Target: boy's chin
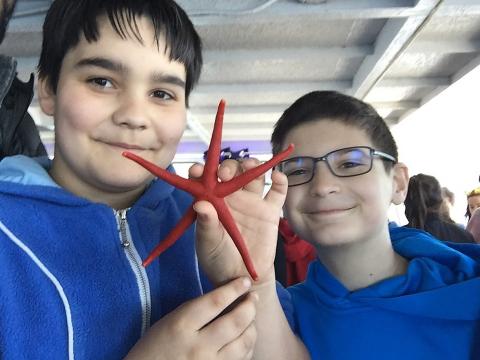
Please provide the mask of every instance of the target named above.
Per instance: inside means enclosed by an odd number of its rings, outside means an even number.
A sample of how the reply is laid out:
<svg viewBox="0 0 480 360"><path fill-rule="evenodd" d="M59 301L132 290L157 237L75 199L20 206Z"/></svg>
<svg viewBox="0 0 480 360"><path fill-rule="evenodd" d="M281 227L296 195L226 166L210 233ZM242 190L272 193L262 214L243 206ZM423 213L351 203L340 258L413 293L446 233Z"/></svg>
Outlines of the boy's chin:
<svg viewBox="0 0 480 360"><path fill-rule="evenodd" d="M150 173L137 169L137 171L123 171L120 173L114 174L110 174L109 176L102 179L103 187L109 189L113 192L119 193L124 192L129 192L137 190L144 189L149 185L154 178Z"/></svg>
<svg viewBox="0 0 480 360"><path fill-rule="evenodd" d="M327 232L329 231L324 231L321 236L315 235L311 237L312 241L309 242L315 246L326 248L342 247L351 245L358 242L358 237L353 234L349 234L348 231L343 231L339 230L332 233Z"/></svg>

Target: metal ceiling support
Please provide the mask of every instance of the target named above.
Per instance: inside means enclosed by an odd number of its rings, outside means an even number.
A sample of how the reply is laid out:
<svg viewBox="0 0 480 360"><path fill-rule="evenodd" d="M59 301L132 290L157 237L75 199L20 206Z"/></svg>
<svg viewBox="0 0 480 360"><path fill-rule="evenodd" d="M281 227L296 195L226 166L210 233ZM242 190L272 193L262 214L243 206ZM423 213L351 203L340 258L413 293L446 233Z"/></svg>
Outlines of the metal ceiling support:
<svg viewBox="0 0 480 360"><path fill-rule="evenodd" d="M318 4L325 3L328 1L326 0L297 0L298 2L308 4Z"/></svg>
<svg viewBox="0 0 480 360"><path fill-rule="evenodd" d="M385 78L379 81L377 85L378 88L389 88L412 87L430 87L449 86L451 83L451 79L448 77L424 77L420 78Z"/></svg>
<svg viewBox="0 0 480 360"><path fill-rule="evenodd" d="M194 24L198 27L209 25L233 24L238 23L243 24L256 23L282 22L293 17L299 17L304 16L308 17L313 16L320 20L341 20L399 18L404 18L410 16L422 15L425 9L412 6L412 0L337 0L319 4L287 2L279 2L264 11L247 16L240 16L236 18L210 15L212 16L195 16L196 10L186 7L187 13L193 17Z"/></svg>
<svg viewBox="0 0 480 360"><path fill-rule="evenodd" d="M210 142L210 135L208 131L202 126L190 111L187 111L187 125L189 129L193 131L198 138L204 143L208 145Z"/></svg>
<svg viewBox="0 0 480 360"><path fill-rule="evenodd" d="M264 10L269 7L276 3L279 0L267 0L262 4L254 8L243 10L193 10L189 12L189 16L193 17L206 16L232 16L249 15L257 13Z"/></svg>
<svg viewBox="0 0 480 360"><path fill-rule="evenodd" d="M450 0L443 5L441 9L439 9L438 14L440 16L447 16L454 17L469 16L480 15L480 3L476 0Z"/></svg>
<svg viewBox="0 0 480 360"><path fill-rule="evenodd" d="M253 97L257 96L258 94L273 93L295 93L299 91L304 93L309 91L320 90L332 90L345 91L351 87L351 81L314 81L312 82L286 82L264 83L247 83L243 84L239 83L235 84L202 84L198 85L192 95L204 94L208 95L215 94L227 94L246 93Z"/></svg>
<svg viewBox="0 0 480 360"><path fill-rule="evenodd" d="M292 103L283 103L285 104L263 105L249 105L241 106L243 105L229 106L226 111L228 115L232 115L239 114L237 115L254 114L271 114L275 115L283 113ZM394 110L403 109L418 108L421 104L417 101L398 101L393 102L371 102L370 104L377 109L396 109ZM217 108L213 106L203 106L201 107L196 107L190 111L197 115L206 115L215 114ZM249 118L232 118L229 119L229 125L238 121L245 125L247 125ZM261 119L251 119L256 124L262 122Z"/></svg>
<svg viewBox="0 0 480 360"><path fill-rule="evenodd" d="M319 58L320 61L326 58L342 59L367 56L372 55L374 50L372 46L352 46L348 47L336 46L332 47L310 48L293 48L257 49L248 50L242 49L234 49L226 51L222 50L208 50L204 52L204 56L205 62L221 62L236 61L234 62L243 61L249 62L258 61L270 61L281 60L285 61L303 59L307 58L312 59Z"/></svg>
<svg viewBox="0 0 480 360"><path fill-rule="evenodd" d="M359 98L364 99L375 85L384 75L389 68L398 57L406 48L433 15L440 5L443 0L418 0L415 8L423 9L422 15L413 16L405 19L391 19L387 21L381 32L378 36L375 46L374 55L367 57L363 62L353 80L351 95Z"/></svg>
<svg viewBox="0 0 480 360"><path fill-rule="evenodd" d="M440 54L463 53L475 53L480 51L480 41L470 40L465 39L461 41L458 40L452 41L437 39L436 40L426 41L417 41L407 48L406 53L433 53Z"/></svg>
<svg viewBox="0 0 480 360"><path fill-rule="evenodd" d="M25 0L21 1L18 1L15 8L14 14L12 19L37 15L42 15L46 14L53 1L51 0L40 0L34 1Z"/></svg>

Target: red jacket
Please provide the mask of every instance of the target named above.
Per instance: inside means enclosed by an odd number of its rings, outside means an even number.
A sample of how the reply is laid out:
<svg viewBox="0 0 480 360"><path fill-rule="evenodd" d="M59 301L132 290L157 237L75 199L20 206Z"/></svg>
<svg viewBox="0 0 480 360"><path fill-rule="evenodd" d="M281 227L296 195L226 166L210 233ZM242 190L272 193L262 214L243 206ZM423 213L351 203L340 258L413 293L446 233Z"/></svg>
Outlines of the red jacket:
<svg viewBox="0 0 480 360"><path fill-rule="evenodd" d="M305 279L309 263L316 258L315 248L307 242L294 233L290 227L286 219L281 218L279 224L279 231L282 236L286 261L286 285L290 286L302 281Z"/></svg>

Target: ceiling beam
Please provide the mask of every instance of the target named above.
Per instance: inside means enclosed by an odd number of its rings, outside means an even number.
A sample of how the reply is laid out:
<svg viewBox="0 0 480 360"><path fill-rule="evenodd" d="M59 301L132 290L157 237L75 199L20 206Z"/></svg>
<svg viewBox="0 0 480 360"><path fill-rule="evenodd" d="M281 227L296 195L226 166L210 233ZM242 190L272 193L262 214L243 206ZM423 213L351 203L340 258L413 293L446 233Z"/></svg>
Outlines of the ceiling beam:
<svg viewBox="0 0 480 360"><path fill-rule="evenodd" d="M199 95L211 95L226 94L230 95L235 94L246 93L253 98L261 94L296 93L298 92L303 93L319 90L324 90L349 91L351 84L349 81L329 81L307 82L294 82L253 83L235 84L201 84L194 89L192 96ZM450 77L427 77L425 78L385 78L378 82L377 88L408 87L428 87L447 86L451 84ZM192 106L192 108L201 108L201 106ZM278 106L278 104L272 104L270 105Z"/></svg>
<svg viewBox="0 0 480 360"><path fill-rule="evenodd" d="M268 93L303 92L318 90L338 90L343 91L350 88L352 82L348 81L314 81L310 82L285 82L263 83L253 83L221 84L201 84L195 88L194 93L210 94L219 94L254 93Z"/></svg>
<svg viewBox="0 0 480 360"><path fill-rule="evenodd" d="M429 53L442 54L465 53L471 53L480 52L480 41L469 40L463 39L462 40L458 39L454 41L450 41L446 40L436 39L437 40L425 41L415 41L410 44L405 52L408 53Z"/></svg>
<svg viewBox="0 0 480 360"><path fill-rule="evenodd" d="M422 15L413 16L405 19L389 19L378 36L375 45L374 55L366 57L366 58L355 75L352 86L352 95L361 99L365 98L378 81L379 81L392 64L407 47L421 29L436 11L442 0L419 0L416 6L423 9Z"/></svg>
<svg viewBox="0 0 480 360"><path fill-rule="evenodd" d="M322 60L326 57L338 59L345 58L364 57L373 54L373 46L355 46L345 47L337 46L335 47L301 48L286 48L264 49L239 49L219 50L208 50L204 52L204 59L205 63L213 63L233 61L238 62L269 61L281 60L290 61L288 60L309 59L310 62L316 58Z"/></svg>
<svg viewBox="0 0 480 360"><path fill-rule="evenodd" d="M247 105L241 106L237 105L233 106L228 106L225 112L232 115L241 114L280 114L292 104L286 104L264 105ZM371 102L370 104L377 109L387 109L400 110L414 108L419 108L419 102L415 101L399 101L397 102ZM193 107L191 110L192 114L197 115L210 115L216 113L216 107L212 106L203 106L201 107ZM260 119L251 118L251 121L257 123L261 122ZM238 121L247 123L249 121L245 119L242 119ZM230 121L231 122L238 122L236 121Z"/></svg>
<svg viewBox="0 0 480 360"><path fill-rule="evenodd" d="M208 145L210 142L210 134L205 128L196 118L190 111L187 111L187 125L190 130L204 143Z"/></svg>
<svg viewBox="0 0 480 360"><path fill-rule="evenodd" d="M263 10L255 13L247 14L248 7L236 10L231 10L231 4L227 4L222 8L218 7L214 9L196 9L191 7L190 3L186 2L184 7L188 14L192 17L194 24L198 27L215 24L235 23L246 24L250 23L283 22L289 18L307 16L314 16L320 20L376 19L393 18L401 18L420 15L425 11L421 6L412 6L412 0L338 0L319 4L310 4L291 1L287 2L278 2Z"/></svg>
<svg viewBox="0 0 480 360"><path fill-rule="evenodd" d="M461 18L463 16L471 16L480 15L480 3L476 0L449 0L438 10L437 16L442 16L457 17Z"/></svg>
<svg viewBox="0 0 480 360"><path fill-rule="evenodd" d="M413 87L428 87L449 86L451 83L451 79L448 77L422 77L420 78L383 78L377 83L376 88L390 88Z"/></svg>

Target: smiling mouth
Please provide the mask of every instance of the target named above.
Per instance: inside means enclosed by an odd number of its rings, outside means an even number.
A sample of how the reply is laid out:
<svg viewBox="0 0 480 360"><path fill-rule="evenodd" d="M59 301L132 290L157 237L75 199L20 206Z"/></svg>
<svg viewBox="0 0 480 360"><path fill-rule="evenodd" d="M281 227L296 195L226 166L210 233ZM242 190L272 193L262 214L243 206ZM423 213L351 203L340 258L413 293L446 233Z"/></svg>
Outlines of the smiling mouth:
<svg viewBox="0 0 480 360"><path fill-rule="evenodd" d="M129 144L123 143L107 143L108 145L120 148L123 150L145 150L145 148L141 147L141 146Z"/></svg>
<svg viewBox="0 0 480 360"><path fill-rule="evenodd" d="M307 212L307 215L314 216L327 216L332 215L341 214L350 210L354 208L352 206L351 208L335 209L315 210L316 211Z"/></svg>

